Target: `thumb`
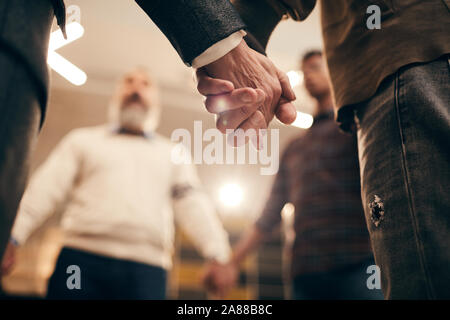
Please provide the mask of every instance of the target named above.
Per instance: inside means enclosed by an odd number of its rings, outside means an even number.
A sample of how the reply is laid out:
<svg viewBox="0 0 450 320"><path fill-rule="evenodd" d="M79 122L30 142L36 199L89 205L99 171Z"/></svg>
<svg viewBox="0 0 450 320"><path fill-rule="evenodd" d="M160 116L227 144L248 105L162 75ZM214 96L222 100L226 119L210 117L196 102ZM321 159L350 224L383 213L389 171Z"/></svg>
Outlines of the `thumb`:
<svg viewBox="0 0 450 320"><path fill-rule="evenodd" d="M275 112L275 114L279 121L285 124L290 124L295 121L297 114L297 112L295 106L282 97L280 100Z"/></svg>
<svg viewBox="0 0 450 320"><path fill-rule="evenodd" d="M285 73L277 69L277 75L281 86L282 92L282 97L289 101L293 101L296 100L296 97L292 87L291 87L289 79Z"/></svg>

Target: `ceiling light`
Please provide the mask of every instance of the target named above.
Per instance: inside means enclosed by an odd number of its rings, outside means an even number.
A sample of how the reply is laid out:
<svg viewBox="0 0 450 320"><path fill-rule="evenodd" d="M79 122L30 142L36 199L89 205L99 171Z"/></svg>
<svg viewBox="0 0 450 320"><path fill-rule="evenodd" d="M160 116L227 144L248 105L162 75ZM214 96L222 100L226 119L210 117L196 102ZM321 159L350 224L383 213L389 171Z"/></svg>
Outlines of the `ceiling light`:
<svg viewBox="0 0 450 320"><path fill-rule="evenodd" d="M66 26L67 38L65 40L60 30L54 31L50 36L47 64L48 63L50 67L73 84L79 86L84 84L87 79L86 73L54 51L82 37L84 33L84 28L77 22L72 22Z"/></svg>
<svg viewBox="0 0 450 320"><path fill-rule="evenodd" d="M311 127L313 123L313 117L309 114L298 111L297 112L297 116L295 120L291 125L304 129L307 129Z"/></svg>
<svg viewBox="0 0 450 320"><path fill-rule="evenodd" d="M230 207L234 207L238 205L242 202L243 198L243 189L237 184L233 183L229 183L222 186L219 192L219 196L221 201L225 206Z"/></svg>
<svg viewBox="0 0 450 320"><path fill-rule="evenodd" d="M72 22L66 26L67 39L64 39L62 32L59 29L51 33L50 38L49 46L49 50L54 51L78 39L82 37L84 33L84 28L77 22Z"/></svg>
<svg viewBox="0 0 450 320"><path fill-rule="evenodd" d="M288 76L291 87L295 87L302 83L303 79L303 73L301 72L292 70L292 71L287 72L287 76Z"/></svg>
<svg viewBox="0 0 450 320"><path fill-rule="evenodd" d="M78 86L82 85L86 82L87 78L86 74L80 69L69 61L54 51L49 51L48 58L47 62L53 70L54 70L73 84Z"/></svg>

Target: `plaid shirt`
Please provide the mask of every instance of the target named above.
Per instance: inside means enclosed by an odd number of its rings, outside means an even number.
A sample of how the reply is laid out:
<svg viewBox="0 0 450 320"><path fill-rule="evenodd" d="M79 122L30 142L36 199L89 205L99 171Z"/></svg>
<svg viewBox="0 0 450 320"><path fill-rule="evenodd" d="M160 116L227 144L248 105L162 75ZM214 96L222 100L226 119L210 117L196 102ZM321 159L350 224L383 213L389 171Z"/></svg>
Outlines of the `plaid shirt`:
<svg viewBox="0 0 450 320"><path fill-rule="evenodd" d="M302 136L292 141L284 152L271 193L262 214L255 225L264 232L270 232L281 220L281 211L284 205L289 202L295 206L294 230L296 234L292 249L292 276L317 272L326 272L362 262L372 256L367 228L364 217L360 194L360 182L356 140L356 136L342 133L330 114L316 117L313 126Z"/></svg>

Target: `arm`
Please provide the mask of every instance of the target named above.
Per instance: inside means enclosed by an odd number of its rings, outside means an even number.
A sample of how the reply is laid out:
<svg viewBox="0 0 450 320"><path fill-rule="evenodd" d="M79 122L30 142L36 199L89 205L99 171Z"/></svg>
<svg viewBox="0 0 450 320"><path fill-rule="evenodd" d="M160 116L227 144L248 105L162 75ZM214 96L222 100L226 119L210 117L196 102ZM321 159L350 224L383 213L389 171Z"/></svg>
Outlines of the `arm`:
<svg viewBox="0 0 450 320"><path fill-rule="evenodd" d="M23 244L32 232L46 220L65 199L72 186L78 171L79 165L79 158L76 146L73 140L73 134L69 134L60 142L47 159L37 170L26 189L20 205L18 214L12 230L12 236L19 244Z"/></svg>
<svg viewBox="0 0 450 320"><path fill-rule="evenodd" d="M254 39L246 40L252 48L252 41L256 41L265 49L271 34L281 20L287 16L295 20L300 21L306 19L314 8L317 0L232 0L232 2L245 24L246 24L248 33L254 37Z"/></svg>
<svg viewBox="0 0 450 320"><path fill-rule="evenodd" d="M310 13L315 6L316 0L233 0L233 4L246 24L247 35L245 39L254 52L243 46L235 48L223 57L204 67L204 71L198 72L198 89L201 94L207 97L205 104L209 111L218 114L217 123L218 130L240 128L245 130L249 128L258 129L264 129L261 114L267 125L275 115L282 123L289 124L295 120L296 114L295 107L289 102L295 100L295 96L285 75L277 69L267 60L255 54L255 52L264 53L270 36L274 29L284 16L288 16L295 20L304 20ZM236 89L226 91L225 87L229 85L229 81L242 92L246 89L257 88L262 90L264 94L264 103L261 103L260 94L254 91L249 100L245 101L236 98L239 94ZM217 99L219 93L222 100L226 102L226 110L218 109ZM240 75L240 79L236 79L236 75ZM262 69L258 61L261 61Z"/></svg>
<svg viewBox="0 0 450 320"><path fill-rule="evenodd" d="M251 229L244 234L234 248L232 257L230 262L220 267L213 265L209 266L204 273L203 277L203 281L208 289L220 297L224 297L229 290L236 284L239 272L239 267L248 255L255 251L264 240L269 236L274 227L280 223L281 219L281 211L283 207L288 200L286 196L286 175L285 175L282 161L282 166L276 178L269 198L261 216L251 228Z"/></svg>
<svg viewBox="0 0 450 320"><path fill-rule="evenodd" d="M205 53L208 57L203 56L201 60L205 62L213 61L205 66L204 70L210 77L227 80L226 90L217 93L228 93L230 88L249 88L242 91L233 109L247 108L245 110L232 110L220 116L218 120L219 129L264 129L273 117L276 109L285 110L284 116L278 116L281 122L290 123L295 119L295 108L289 102L295 99L295 95L291 89L286 75L279 70L264 56L249 48L232 34L244 30L245 26L233 5L227 0L135 0L167 37L187 65L192 65L193 60ZM216 50L212 50L214 57L208 56L207 50L228 37L231 44ZM250 91L257 100L250 103L243 96ZM251 88L260 88L258 92ZM199 63L197 68L203 64Z"/></svg>
<svg viewBox="0 0 450 320"><path fill-rule="evenodd" d="M195 58L214 44L240 30L245 29L245 25L236 11L228 0L135 0L138 4L154 22L165 35L171 43L185 63L190 66Z"/></svg>
<svg viewBox="0 0 450 320"><path fill-rule="evenodd" d="M240 266L247 256L256 250L259 246L265 239L268 236L254 224L249 231L245 233L236 245L233 250L233 254L230 263L234 265L237 269Z"/></svg>
<svg viewBox="0 0 450 320"><path fill-rule="evenodd" d="M181 164L176 166L174 171L173 194L173 205L176 223L188 236L195 246L207 260L214 260L222 264L229 261L231 250L228 240L228 236L221 223L210 200L202 190L194 165L190 164Z"/></svg>
<svg viewBox="0 0 450 320"><path fill-rule="evenodd" d="M280 169L276 177L264 209L262 213L251 229L243 235L233 250L233 254L231 262L237 269L247 256L257 249L262 242L270 236L273 230L281 221L281 212L284 205L288 202L285 169L282 160Z"/></svg>

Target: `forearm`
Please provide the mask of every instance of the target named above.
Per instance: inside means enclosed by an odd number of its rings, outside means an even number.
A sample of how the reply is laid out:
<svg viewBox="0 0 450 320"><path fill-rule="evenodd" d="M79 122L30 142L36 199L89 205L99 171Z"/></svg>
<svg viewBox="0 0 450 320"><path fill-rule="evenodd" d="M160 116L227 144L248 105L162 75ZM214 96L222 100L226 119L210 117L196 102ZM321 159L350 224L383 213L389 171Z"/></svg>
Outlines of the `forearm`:
<svg viewBox="0 0 450 320"><path fill-rule="evenodd" d="M236 245L233 251L232 257L230 262L238 267L244 261L247 256L256 250L263 241L267 238L267 233L260 230L255 224L240 240Z"/></svg>
<svg viewBox="0 0 450 320"><path fill-rule="evenodd" d="M32 233L41 226L46 219L50 216L50 213L45 212L41 212L30 210L26 210L22 209L18 212L16 220L11 231L11 236L14 240L17 245L23 245L27 240Z"/></svg>
<svg viewBox="0 0 450 320"><path fill-rule="evenodd" d="M220 263L225 263L229 261L231 253L231 248L228 240L228 236L215 212L212 204L206 196L199 191L194 190L182 198L176 200L174 205L176 222L186 234L205 259L210 260L214 260Z"/></svg>
<svg viewBox="0 0 450 320"><path fill-rule="evenodd" d="M62 140L52 152L47 159L36 171L32 177L23 195L12 231L12 235L21 245L25 242L31 233L44 223L56 210L64 201L72 188L79 166L77 149L73 141L73 134L70 134Z"/></svg>

